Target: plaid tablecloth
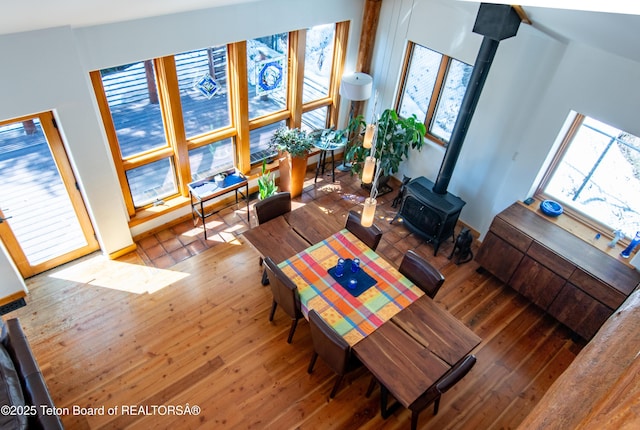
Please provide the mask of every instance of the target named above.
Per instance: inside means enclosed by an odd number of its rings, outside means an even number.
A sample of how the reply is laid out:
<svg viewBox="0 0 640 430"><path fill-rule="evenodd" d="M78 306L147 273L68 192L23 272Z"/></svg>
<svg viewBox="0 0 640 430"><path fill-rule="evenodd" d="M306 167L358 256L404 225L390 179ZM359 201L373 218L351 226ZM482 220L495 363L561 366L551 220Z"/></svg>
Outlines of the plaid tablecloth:
<svg viewBox="0 0 640 430"><path fill-rule="evenodd" d="M287 276L296 284L300 295L303 314L307 317L309 309L315 309L350 345L354 345L404 308L425 294L402 275L389 263L379 256L351 233L345 229L310 247L279 265ZM355 298L328 274L327 270L335 265L339 257L346 258L358 257L361 261L361 268L377 281L375 285Z"/></svg>

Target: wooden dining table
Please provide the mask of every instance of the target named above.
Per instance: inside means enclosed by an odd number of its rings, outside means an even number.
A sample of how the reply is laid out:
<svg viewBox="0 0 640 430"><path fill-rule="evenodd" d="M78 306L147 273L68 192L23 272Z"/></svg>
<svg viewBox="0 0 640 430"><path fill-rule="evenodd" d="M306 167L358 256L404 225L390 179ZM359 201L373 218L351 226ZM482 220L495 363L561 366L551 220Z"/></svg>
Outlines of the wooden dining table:
<svg viewBox="0 0 640 430"><path fill-rule="evenodd" d="M344 226L335 217L328 214L315 204L308 203L293 210L283 215L261 224L244 232L243 235L256 250L264 257L269 256L277 263L281 262L314 244L330 236Z"/></svg>
<svg viewBox="0 0 640 430"><path fill-rule="evenodd" d="M352 346L355 354L398 403L411 410L423 408L426 391L479 344L481 340L476 334L397 271L395 267L386 261L317 207L307 205L245 232L245 236L263 256L271 256L298 287L304 316L313 308ZM360 259L363 270L375 279L375 284L356 297L340 284L328 273L335 265L339 257ZM383 414L386 408L386 398L382 398Z"/></svg>
<svg viewBox="0 0 640 430"><path fill-rule="evenodd" d="M469 354L482 341L478 336L450 313L427 296L423 296L404 309L375 331L352 347L356 355L375 377L393 396L401 404L410 410L426 406L421 403L426 390L455 365Z"/></svg>
<svg viewBox="0 0 640 430"><path fill-rule="evenodd" d="M278 264L284 272L298 288L302 313L306 317L311 309L315 309L327 323L351 345L355 345L364 338L372 333L403 309L422 296L424 292L352 233L345 228ZM350 265L344 269L346 273L342 278L336 278L330 272L340 258L351 260L358 258L361 263L354 276ZM369 282L371 286L367 288L367 284L352 289L345 281L342 285L339 280L344 281L362 274L366 277L358 282Z"/></svg>

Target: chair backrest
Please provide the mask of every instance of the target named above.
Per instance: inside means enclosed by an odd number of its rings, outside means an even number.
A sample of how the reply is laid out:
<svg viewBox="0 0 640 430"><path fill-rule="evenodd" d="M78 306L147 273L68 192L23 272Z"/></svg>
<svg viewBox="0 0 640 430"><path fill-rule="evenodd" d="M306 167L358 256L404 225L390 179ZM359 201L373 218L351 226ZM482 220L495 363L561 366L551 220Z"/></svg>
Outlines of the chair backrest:
<svg viewBox="0 0 640 430"><path fill-rule="evenodd" d="M313 345L316 352L336 373L341 374L345 373L349 362L350 353L351 353L349 344L333 328L329 326L315 310L311 309L308 314Z"/></svg>
<svg viewBox="0 0 640 430"><path fill-rule="evenodd" d="M399 268L399 272L401 273L422 290L430 297L434 298L445 280L442 274L426 260L421 257L411 249L404 256Z"/></svg>
<svg viewBox="0 0 640 430"><path fill-rule="evenodd" d="M255 205L255 209L258 222L260 224L264 223L276 217L291 211L291 196L289 192L279 192L263 200L258 201Z"/></svg>
<svg viewBox="0 0 640 430"><path fill-rule="evenodd" d="M350 211L348 215L345 227L348 230L356 236L370 248L375 251L382 237L382 231L375 224L369 227L363 227L361 224L361 217L356 211Z"/></svg>
<svg viewBox="0 0 640 430"><path fill-rule="evenodd" d="M443 376L438 381L436 384L436 388L441 394L446 392L461 380L471 369L477 361L475 355L467 355L463 360L458 363Z"/></svg>
<svg viewBox="0 0 640 430"><path fill-rule="evenodd" d="M299 293L297 287L275 263L269 256L264 258L264 265L266 269L270 287L275 301L291 318L298 318L302 317Z"/></svg>

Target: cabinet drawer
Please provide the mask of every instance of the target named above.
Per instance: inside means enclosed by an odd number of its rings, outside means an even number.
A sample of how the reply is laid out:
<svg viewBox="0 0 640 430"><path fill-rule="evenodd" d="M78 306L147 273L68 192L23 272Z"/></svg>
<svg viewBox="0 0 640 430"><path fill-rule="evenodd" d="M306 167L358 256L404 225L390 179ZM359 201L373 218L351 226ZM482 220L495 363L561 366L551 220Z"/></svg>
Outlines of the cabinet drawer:
<svg viewBox="0 0 640 430"><path fill-rule="evenodd" d="M614 289L582 270L577 268L569 279L569 281L588 294L609 307L616 310L625 300L626 296L617 290Z"/></svg>
<svg viewBox="0 0 640 430"><path fill-rule="evenodd" d="M587 340L590 340L602 325L614 311L593 298L572 284L567 282L548 309L548 313L562 323Z"/></svg>
<svg viewBox="0 0 640 430"><path fill-rule="evenodd" d="M505 221L498 217L495 217L491 225L490 229L493 233L504 240L523 253L527 251L533 240L532 238L524 234Z"/></svg>
<svg viewBox="0 0 640 430"><path fill-rule="evenodd" d="M573 264L537 242L533 242L527 251L527 255L548 268L563 278L568 279L572 274L575 268Z"/></svg>
<svg viewBox="0 0 640 430"><path fill-rule="evenodd" d="M535 261L529 257L525 256L510 280L509 285L545 311L555 298L565 283L565 279L559 276L541 264Z"/></svg>
<svg viewBox="0 0 640 430"><path fill-rule="evenodd" d="M475 259L480 265L506 284L520 263L524 254L512 246L508 243L489 231L485 237Z"/></svg>

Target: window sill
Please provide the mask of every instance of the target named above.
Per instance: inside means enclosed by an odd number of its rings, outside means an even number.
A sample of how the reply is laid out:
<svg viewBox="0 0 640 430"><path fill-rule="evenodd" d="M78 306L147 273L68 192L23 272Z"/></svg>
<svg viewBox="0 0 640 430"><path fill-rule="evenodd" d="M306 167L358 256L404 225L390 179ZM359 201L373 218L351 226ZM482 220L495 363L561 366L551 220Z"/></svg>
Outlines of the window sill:
<svg viewBox="0 0 640 430"><path fill-rule="evenodd" d="M520 202L525 207L542 217L555 224L598 249L632 268L634 267L628 262L633 256L627 259L620 257L620 253L625 249L628 244L623 241L618 242L615 247L612 248L607 245L613 238L612 232L604 232L576 216L569 211L564 211L562 215L553 218L543 214L539 207L543 199L538 196L534 196L534 202L529 205ZM598 239L596 238L598 234L600 235Z"/></svg>
<svg viewBox="0 0 640 430"><path fill-rule="evenodd" d="M171 212L189 205L190 201L188 197L179 196L171 199L166 200L164 204L143 209L136 212L129 222L129 228L134 227Z"/></svg>

